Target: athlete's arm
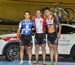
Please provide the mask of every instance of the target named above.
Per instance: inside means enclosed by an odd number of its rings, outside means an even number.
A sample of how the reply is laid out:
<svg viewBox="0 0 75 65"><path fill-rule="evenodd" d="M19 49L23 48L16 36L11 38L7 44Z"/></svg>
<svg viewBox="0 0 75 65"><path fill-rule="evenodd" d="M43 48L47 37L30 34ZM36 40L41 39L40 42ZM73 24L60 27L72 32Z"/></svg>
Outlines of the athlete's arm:
<svg viewBox="0 0 75 65"><path fill-rule="evenodd" d="M32 19L32 35L34 35L35 31L34 19Z"/></svg>
<svg viewBox="0 0 75 65"><path fill-rule="evenodd" d="M33 27L32 30L34 34L36 29L35 23L35 20L36 16L33 16L32 19L33 25Z"/></svg>
<svg viewBox="0 0 75 65"><path fill-rule="evenodd" d="M21 31L20 33L21 29L21 23L20 21L19 26L17 30L17 41L19 42L21 35Z"/></svg>
<svg viewBox="0 0 75 65"><path fill-rule="evenodd" d="M59 28L58 35L57 36L59 40L61 36L61 30L62 28L60 24L58 26Z"/></svg>
<svg viewBox="0 0 75 65"><path fill-rule="evenodd" d="M59 29L57 35L58 39L60 39L61 35L61 29L62 29L59 19L58 15L56 18L57 24L57 28Z"/></svg>
<svg viewBox="0 0 75 65"><path fill-rule="evenodd" d="M56 26L58 30L57 31L57 36L59 40L61 36L61 30L62 28L60 23L59 18L58 16L54 16L55 18L55 20Z"/></svg>
<svg viewBox="0 0 75 65"><path fill-rule="evenodd" d="M45 31L46 35L48 33L47 29L48 31L47 26L47 22L45 18L43 18L44 20L45 27Z"/></svg>

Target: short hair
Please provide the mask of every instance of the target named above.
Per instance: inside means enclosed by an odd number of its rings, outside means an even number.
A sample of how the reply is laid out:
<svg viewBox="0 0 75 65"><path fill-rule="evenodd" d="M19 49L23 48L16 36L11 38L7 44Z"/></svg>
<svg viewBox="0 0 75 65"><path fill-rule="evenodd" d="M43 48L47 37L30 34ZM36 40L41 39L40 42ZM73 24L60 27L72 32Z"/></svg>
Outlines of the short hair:
<svg viewBox="0 0 75 65"><path fill-rule="evenodd" d="M43 11L47 10L51 11L50 8L46 7L41 10Z"/></svg>
<svg viewBox="0 0 75 65"><path fill-rule="evenodd" d="M23 13L29 13L29 15L31 15L30 11L27 10Z"/></svg>
<svg viewBox="0 0 75 65"><path fill-rule="evenodd" d="M41 13L41 10L40 9L36 9L36 11L40 11Z"/></svg>

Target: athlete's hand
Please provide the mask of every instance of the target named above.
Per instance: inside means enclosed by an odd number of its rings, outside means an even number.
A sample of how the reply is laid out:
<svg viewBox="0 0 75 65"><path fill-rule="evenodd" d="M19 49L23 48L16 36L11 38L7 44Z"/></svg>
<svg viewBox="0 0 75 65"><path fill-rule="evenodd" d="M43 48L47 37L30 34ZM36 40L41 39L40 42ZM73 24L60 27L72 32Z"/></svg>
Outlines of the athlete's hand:
<svg viewBox="0 0 75 65"><path fill-rule="evenodd" d="M62 38L61 37L61 33L58 33L57 36L58 39Z"/></svg>
<svg viewBox="0 0 75 65"><path fill-rule="evenodd" d="M19 32L17 35L17 42L19 42L21 37L21 34Z"/></svg>
<svg viewBox="0 0 75 65"><path fill-rule="evenodd" d="M33 20L37 17L35 16L33 16L32 19Z"/></svg>
<svg viewBox="0 0 75 65"><path fill-rule="evenodd" d="M21 41L20 40L17 36L17 42Z"/></svg>

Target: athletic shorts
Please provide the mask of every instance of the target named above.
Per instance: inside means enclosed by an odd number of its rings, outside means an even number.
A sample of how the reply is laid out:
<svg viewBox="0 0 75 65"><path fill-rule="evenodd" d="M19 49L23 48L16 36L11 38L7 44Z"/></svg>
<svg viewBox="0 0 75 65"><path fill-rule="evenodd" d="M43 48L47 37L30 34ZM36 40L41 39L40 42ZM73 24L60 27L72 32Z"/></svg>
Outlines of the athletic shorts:
<svg viewBox="0 0 75 65"><path fill-rule="evenodd" d="M31 46L32 46L32 36L30 35L23 35L22 33L21 38L20 46L26 46L24 45Z"/></svg>
<svg viewBox="0 0 75 65"><path fill-rule="evenodd" d="M58 45L57 33L55 32L53 33L48 33L48 35L47 40L49 44L54 44Z"/></svg>
<svg viewBox="0 0 75 65"><path fill-rule="evenodd" d="M40 34L35 34L35 44L42 45L40 44L45 44L46 42L46 35L42 33Z"/></svg>

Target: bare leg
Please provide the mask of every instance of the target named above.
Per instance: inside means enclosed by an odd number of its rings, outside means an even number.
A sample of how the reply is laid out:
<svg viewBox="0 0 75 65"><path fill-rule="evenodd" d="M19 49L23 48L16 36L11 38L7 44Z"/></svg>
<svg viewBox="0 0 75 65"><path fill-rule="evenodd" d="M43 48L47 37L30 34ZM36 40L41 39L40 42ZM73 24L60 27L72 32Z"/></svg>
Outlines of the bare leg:
<svg viewBox="0 0 75 65"><path fill-rule="evenodd" d="M46 49L46 44L42 44L41 47L42 51L43 61L43 65L46 65L46 60L45 62L46 56L46 51L45 47Z"/></svg>
<svg viewBox="0 0 75 65"><path fill-rule="evenodd" d="M50 54L51 63L53 63L53 58L54 54L53 45L51 44L49 44L49 48Z"/></svg>
<svg viewBox="0 0 75 65"><path fill-rule="evenodd" d="M36 61L34 63L36 64L38 60L39 54L39 45L35 45L35 53Z"/></svg>
<svg viewBox="0 0 75 65"><path fill-rule="evenodd" d="M24 46L20 46L20 57L21 63L20 64L24 63L23 62L24 50Z"/></svg>
<svg viewBox="0 0 75 65"><path fill-rule="evenodd" d="M28 46L28 53L29 61L31 61L32 57L32 47L30 46Z"/></svg>
<svg viewBox="0 0 75 65"><path fill-rule="evenodd" d="M45 47L46 49L46 44L42 44L41 46L42 52L43 60L45 63L46 55L46 51Z"/></svg>
<svg viewBox="0 0 75 65"><path fill-rule="evenodd" d="M36 60L38 60L39 54L39 45L35 45L35 49L36 47L35 52L36 56Z"/></svg>
<svg viewBox="0 0 75 65"><path fill-rule="evenodd" d="M32 47L30 46L28 46L28 52L29 64L32 65L31 63L32 55Z"/></svg>
<svg viewBox="0 0 75 65"><path fill-rule="evenodd" d="M55 51L54 55L55 59L55 63L59 62L58 61L58 45L54 45L54 53Z"/></svg>

